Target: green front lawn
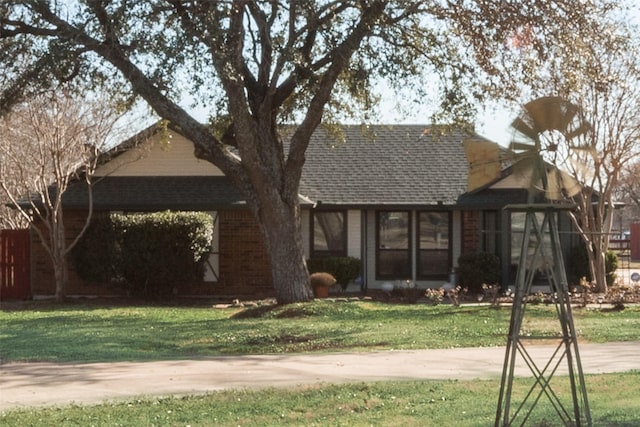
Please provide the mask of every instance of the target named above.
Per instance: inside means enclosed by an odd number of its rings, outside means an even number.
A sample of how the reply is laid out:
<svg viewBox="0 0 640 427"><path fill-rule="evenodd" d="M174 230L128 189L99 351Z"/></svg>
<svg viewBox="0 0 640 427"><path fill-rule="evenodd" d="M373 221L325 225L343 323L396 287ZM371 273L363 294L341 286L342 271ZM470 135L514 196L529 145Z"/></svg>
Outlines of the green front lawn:
<svg viewBox="0 0 640 427"><path fill-rule="evenodd" d="M311 303L277 307L241 309L235 308L100 305L95 303L74 303L58 305L47 302L34 302L15 308L0 310L0 359L4 361L70 361L77 362L162 360L236 354L264 354L324 351L355 351L489 346L505 345L510 313L510 307L492 308L488 306L414 305L389 304L371 301L345 302L316 301ZM597 309L574 309L575 323L581 342L598 342L640 340L640 306L631 306L622 311L609 311ZM552 307L529 304L526 327L530 331L555 336L560 329Z"/></svg>
<svg viewBox="0 0 640 427"><path fill-rule="evenodd" d="M337 385L311 386L297 389L239 390L226 391L203 396L139 399L93 406L75 406L56 408L37 408L0 413L0 425L7 426L239 426L429 426L486 427L494 423L499 387L499 380L475 380L471 381L421 381L364 383ZM587 376L586 380L593 423L595 427L628 427L640 425L640 409L636 400L640 393L640 372ZM558 416L544 396L527 421L526 426L550 427L558 425ZM527 380L517 379L514 388L514 402L520 402L516 397L526 392ZM572 394L567 388L554 388L564 399ZM564 400L565 409L572 409Z"/></svg>

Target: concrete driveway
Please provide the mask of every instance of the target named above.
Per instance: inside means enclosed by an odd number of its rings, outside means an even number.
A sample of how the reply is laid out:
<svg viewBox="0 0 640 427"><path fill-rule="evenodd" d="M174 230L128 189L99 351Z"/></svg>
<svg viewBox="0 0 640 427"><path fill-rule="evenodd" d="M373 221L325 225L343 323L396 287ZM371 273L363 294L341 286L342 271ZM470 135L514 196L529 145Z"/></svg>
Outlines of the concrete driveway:
<svg viewBox="0 0 640 427"><path fill-rule="evenodd" d="M317 383L336 383L368 381L423 379L456 379L499 378L503 368L505 347L359 353L268 355L210 358L195 360L79 364L35 363L11 363L0 365L0 410L18 407L96 403L108 400L121 400L138 396L195 394L235 388L285 387ZM640 341L632 342L597 344L581 344L579 350L585 374L594 374L640 370ZM526 347L534 360L547 361L557 346L538 345ZM516 371L516 375L531 375L527 368L521 367Z"/></svg>

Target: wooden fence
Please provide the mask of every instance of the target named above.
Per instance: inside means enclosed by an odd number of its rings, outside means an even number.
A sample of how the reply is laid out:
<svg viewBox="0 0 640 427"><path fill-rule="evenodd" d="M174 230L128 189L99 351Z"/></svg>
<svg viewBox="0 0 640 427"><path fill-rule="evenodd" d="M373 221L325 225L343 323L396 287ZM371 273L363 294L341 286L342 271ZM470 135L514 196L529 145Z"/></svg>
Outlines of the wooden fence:
<svg viewBox="0 0 640 427"><path fill-rule="evenodd" d="M0 230L0 300L19 299L27 299L30 295L30 239L28 230Z"/></svg>

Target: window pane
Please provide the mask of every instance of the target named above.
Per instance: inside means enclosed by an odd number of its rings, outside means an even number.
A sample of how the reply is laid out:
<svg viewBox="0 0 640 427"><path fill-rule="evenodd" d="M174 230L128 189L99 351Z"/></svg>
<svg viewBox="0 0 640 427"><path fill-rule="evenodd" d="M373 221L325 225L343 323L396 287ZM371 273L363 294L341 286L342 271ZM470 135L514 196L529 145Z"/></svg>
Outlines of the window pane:
<svg viewBox="0 0 640 427"><path fill-rule="evenodd" d="M449 216L448 212L421 212L419 217L420 219L419 228L420 232L419 249L449 249Z"/></svg>
<svg viewBox="0 0 640 427"><path fill-rule="evenodd" d="M450 224L448 212L419 212L419 236L417 260L418 268L418 275L422 277L433 276L445 276L449 273L450 265Z"/></svg>
<svg viewBox="0 0 640 427"><path fill-rule="evenodd" d="M345 216L345 212L313 212L313 227L313 250L329 252L336 254L346 254L346 237Z"/></svg>
<svg viewBox="0 0 640 427"><path fill-rule="evenodd" d="M378 258L378 275L381 277L400 279L407 279L411 277L411 271L409 261L409 251L401 250L380 250Z"/></svg>
<svg viewBox="0 0 640 427"><path fill-rule="evenodd" d="M419 275L423 276L446 275L449 273L449 250L424 250L419 252Z"/></svg>
<svg viewBox="0 0 640 427"><path fill-rule="evenodd" d="M378 277L392 279L407 279L411 277L410 233L410 213L406 211L398 211L394 212L378 212L378 225L377 260L376 264Z"/></svg>
<svg viewBox="0 0 640 427"><path fill-rule="evenodd" d="M409 212L379 212L379 249L409 249Z"/></svg>
<svg viewBox="0 0 640 427"><path fill-rule="evenodd" d="M499 217L497 211L483 211L483 218L482 243L482 249L486 252L494 254L499 254L498 247L499 249L499 236L498 221Z"/></svg>
<svg viewBox="0 0 640 427"><path fill-rule="evenodd" d="M511 264L518 265L521 253L524 236L524 232L526 219L526 214L522 212L515 212L511 214ZM551 250L551 240L548 226L545 226L545 231L542 237L542 247L535 260L534 270L543 270L545 267L545 261L551 266L555 265ZM527 256L528 260L532 259L536 251L536 247L538 243L537 237L535 231L532 226L530 239L527 243ZM535 214L538 228L542 227L545 213L537 212Z"/></svg>

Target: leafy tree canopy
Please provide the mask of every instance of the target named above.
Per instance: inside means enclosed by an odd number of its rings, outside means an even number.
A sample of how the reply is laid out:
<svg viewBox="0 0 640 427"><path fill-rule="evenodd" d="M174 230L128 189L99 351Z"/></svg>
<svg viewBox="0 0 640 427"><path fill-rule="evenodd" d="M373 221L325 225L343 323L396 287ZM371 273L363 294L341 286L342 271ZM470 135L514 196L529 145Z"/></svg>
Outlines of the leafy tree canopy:
<svg viewBox="0 0 640 427"><path fill-rule="evenodd" d="M196 155L217 165L245 194L247 202L258 220L269 252L278 299L285 302L309 298L308 280L299 230L298 186L309 138L322 121L348 116L366 120L377 95L370 88L380 77L421 103L438 101L444 117L470 123L474 106L490 95L517 96L521 83L534 79L541 65L560 52L581 55L571 43L577 38L597 42L615 0L553 0L542 2L524 2L517 0L438 0L208 1L186 0L4 0L0 6L0 67L5 73L0 79L0 114L21 98L41 89L65 81L109 91L129 106L139 96L162 118L169 121L194 143ZM216 126L200 123L182 106L187 97L207 109ZM282 122L298 123L289 136L286 149L277 126Z"/></svg>

